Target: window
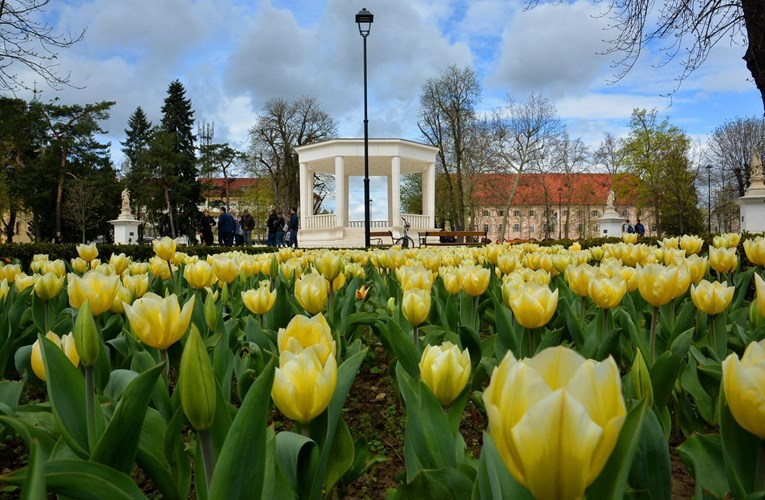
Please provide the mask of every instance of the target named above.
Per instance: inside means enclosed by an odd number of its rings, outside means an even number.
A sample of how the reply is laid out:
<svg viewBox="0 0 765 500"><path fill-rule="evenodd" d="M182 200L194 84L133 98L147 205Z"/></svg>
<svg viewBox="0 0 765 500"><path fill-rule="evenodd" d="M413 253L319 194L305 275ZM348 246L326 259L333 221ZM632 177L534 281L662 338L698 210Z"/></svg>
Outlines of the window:
<svg viewBox="0 0 765 500"><path fill-rule="evenodd" d="M498 210L497 215L500 216L504 216L504 210Z"/></svg>
<svg viewBox="0 0 765 500"><path fill-rule="evenodd" d="M490 214L488 210L483 210L482 213L483 216L488 217Z"/></svg>
<svg viewBox="0 0 765 500"><path fill-rule="evenodd" d="M533 235L535 231L535 226L534 224L530 224L530 230L529 228L530 234L531 235Z"/></svg>
<svg viewBox="0 0 765 500"><path fill-rule="evenodd" d="M598 210L592 210L591 215L594 217L598 217L600 214Z"/></svg>
<svg viewBox="0 0 765 500"><path fill-rule="evenodd" d="M513 227L513 232L518 233L520 232L520 225L516 223Z"/></svg>
<svg viewBox="0 0 765 500"><path fill-rule="evenodd" d="M515 210L514 209L513 214L515 217L519 217L520 215L520 210Z"/></svg>
<svg viewBox="0 0 765 500"><path fill-rule="evenodd" d="M628 212L627 209L623 209L621 215L626 218L628 216Z"/></svg>
<svg viewBox="0 0 765 500"><path fill-rule="evenodd" d="M489 226L488 224L484 224L483 226L483 230L484 232L488 232L489 230Z"/></svg>
<svg viewBox="0 0 765 500"><path fill-rule="evenodd" d="M582 211L584 210L580 209L578 210L577 211L577 216L582 217L584 212Z"/></svg>
<svg viewBox="0 0 765 500"><path fill-rule="evenodd" d="M564 209L563 211L563 215L566 216L568 216L568 209Z"/></svg>
<svg viewBox="0 0 765 500"><path fill-rule="evenodd" d="M530 211L529 209L528 215L531 217L535 216L535 210L531 209Z"/></svg>

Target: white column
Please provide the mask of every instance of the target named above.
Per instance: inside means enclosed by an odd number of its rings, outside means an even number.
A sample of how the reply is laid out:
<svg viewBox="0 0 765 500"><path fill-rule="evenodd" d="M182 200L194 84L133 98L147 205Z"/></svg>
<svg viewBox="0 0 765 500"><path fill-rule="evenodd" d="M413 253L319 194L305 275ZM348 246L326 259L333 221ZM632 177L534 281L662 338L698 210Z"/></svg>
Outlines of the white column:
<svg viewBox="0 0 765 500"><path fill-rule="evenodd" d="M423 211L423 215L429 215L429 227L435 227L435 163L430 163L422 174L422 193L423 197L422 201Z"/></svg>
<svg viewBox="0 0 765 500"><path fill-rule="evenodd" d="M300 162L299 167L300 204L300 217L306 217L312 215L312 207L309 200L312 191L310 181L308 177L308 170L305 163Z"/></svg>
<svg viewBox="0 0 765 500"><path fill-rule="evenodd" d="M391 219L389 223L393 226L401 225L401 202L400 198L401 176L401 168L400 170L401 161L399 156L394 156L391 161L391 174L389 178L390 182L390 187L388 195L389 210Z"/></svg>
<svg viewBox="0 0 765 500"><path fill-rule="evenodd" d="M347 185L344 167L344 158L341 156L335 156L335 191L336 207L335 209L337 225L340 227L345 227L348 215L347 196L348 185Z"/></svg>

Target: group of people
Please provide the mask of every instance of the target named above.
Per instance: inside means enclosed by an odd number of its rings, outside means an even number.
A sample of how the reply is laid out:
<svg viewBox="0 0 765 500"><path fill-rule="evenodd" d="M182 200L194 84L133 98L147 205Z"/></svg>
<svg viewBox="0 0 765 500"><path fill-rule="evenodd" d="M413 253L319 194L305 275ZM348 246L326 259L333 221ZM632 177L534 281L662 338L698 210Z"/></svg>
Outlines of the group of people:
<svg viewBox="0 0 765 500"><path fill-rule="evenodd" d="M637 233L639 237L643 237L645 234L645 226L641 223L640 219L637 219L637 222L634 227L630 222L629 219L625 219L624 225L623 223L622 228L623 233L628 234Z"/></svg>
<svg viewBox="0 0 765 500"><path fill-rule="evenodd" d="M267 229L267 245L273 247L291 246L297 248L298 220L297 212L295 208L290 208L289 220L285 220L282 212L274 208L266 221Z"/></svg>
<svg viewBox="0 0 765 500"><path fill-rule="evenodd" d="M229 213L226 207L222 207L217 222L210 214L208 209L205 209L200 219L199 226L199 236L202 244L208 246L214 244L213 227L217 225L218 229L218 244L222 246L248 246L252 244L251 236L255 225L255 221L249 211L245 209L240 217L236 217L236 213L232 211Z"/></svg>

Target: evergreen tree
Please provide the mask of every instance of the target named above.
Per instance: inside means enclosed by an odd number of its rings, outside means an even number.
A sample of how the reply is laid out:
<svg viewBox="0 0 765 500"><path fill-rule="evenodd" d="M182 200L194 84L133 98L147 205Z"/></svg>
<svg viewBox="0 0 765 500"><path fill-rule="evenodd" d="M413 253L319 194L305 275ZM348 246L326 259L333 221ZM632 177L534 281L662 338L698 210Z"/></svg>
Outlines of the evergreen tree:
<svg viewBox="0 0 765 500"><path fill-rule="evenodd" d="M167 158L173 165L172 175L165 176L165 191L170 219L170 231L173 236L186 235L192 240L197 232L195 228L198 217L198 206L201 196L201 185L198 179L193 129L194 119L190 100L185 97L186 90L179 80L172 82L169 86L162 110L163 115L160 129L165 137L162 142L169 141L172 158Z"/></svg>
<svg viewBox="0 0 765 500"><path fill-rule="evenodd" d="M121 143L123 152L127 158L123 166L123 185L129 192L133 212L139 220L144 220L145 214L144 209L148 209L152 205L153 193L147 186L153 186L154 173L147 159L153 132L153 125L147 118L143 109L139 106L129 118L125 141ZM144 225L139 225L139 238L143 237Z"/></svg>

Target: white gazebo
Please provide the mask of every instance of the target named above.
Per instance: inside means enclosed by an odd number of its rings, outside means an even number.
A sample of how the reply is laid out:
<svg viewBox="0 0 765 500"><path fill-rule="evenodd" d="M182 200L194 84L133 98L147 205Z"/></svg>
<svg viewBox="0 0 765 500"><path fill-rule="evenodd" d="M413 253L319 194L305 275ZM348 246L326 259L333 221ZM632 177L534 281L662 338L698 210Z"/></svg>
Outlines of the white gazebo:
<svg viewBox="0 0 765 500"><path fill-rule="evenodd" d="M300 165L300 227L298 239L300 247L364 247L364 220L349 220L349 177L364 177L364 139L334 139L329 141L296 147ZM371 231L392 231L395 238L403 233L403 216L411 226L410 235L417 242L417 232L435 229L435 161L438 148L402 139L368 139L370 177L387 177L387 220L371 220ZM313 215L313 178L316 171L334 175L335 181L336 205L334 214ZM400 191L401 187L401 175L419 173L422 177L422 214L411 214L401 213Z"/></svg>

